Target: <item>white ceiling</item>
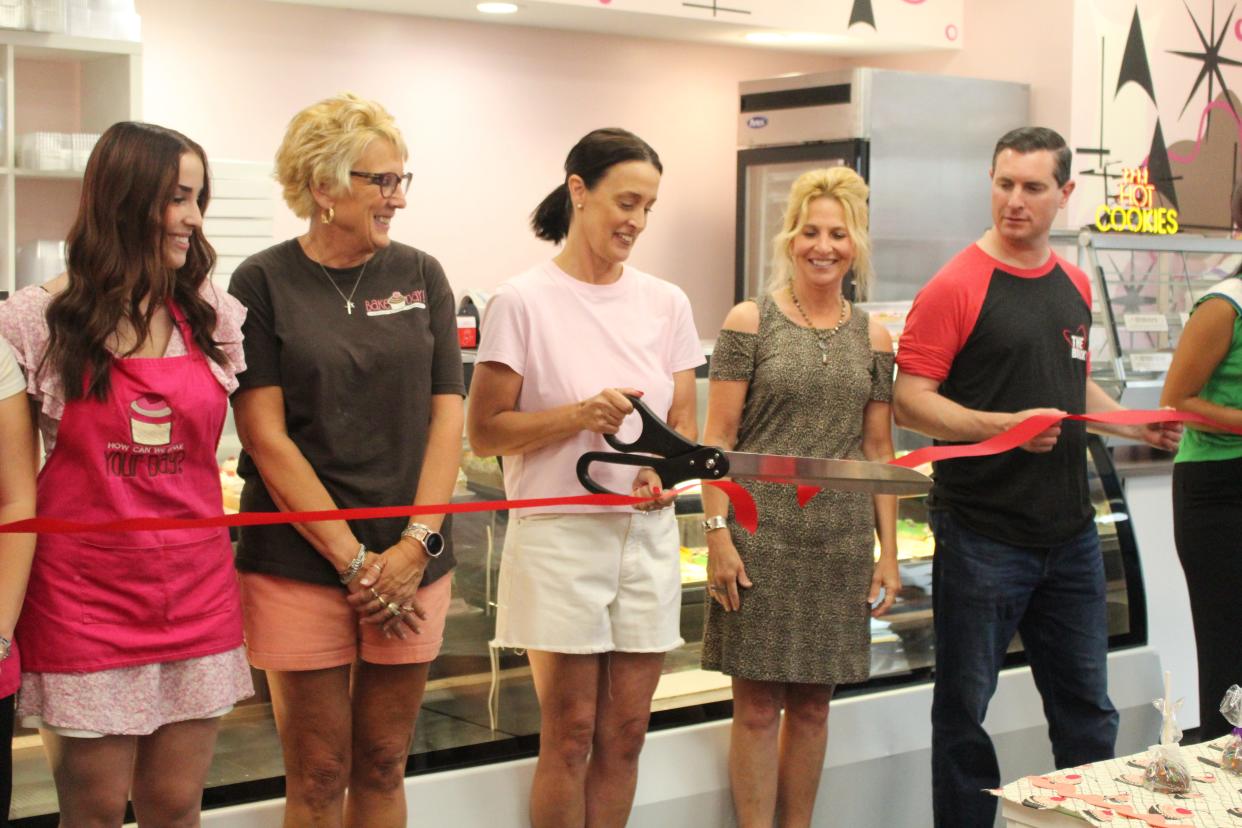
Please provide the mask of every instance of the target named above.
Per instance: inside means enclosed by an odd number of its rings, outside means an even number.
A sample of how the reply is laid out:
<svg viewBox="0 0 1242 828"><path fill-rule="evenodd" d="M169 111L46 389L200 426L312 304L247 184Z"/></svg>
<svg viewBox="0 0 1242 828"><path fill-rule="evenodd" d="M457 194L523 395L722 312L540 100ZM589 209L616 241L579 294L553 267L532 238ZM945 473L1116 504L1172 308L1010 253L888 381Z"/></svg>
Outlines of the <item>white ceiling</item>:
<svg viewBox="0 0 1242 828"><path fill-rule="evenodd" d="M635 13L607 7L580 7L536 0L518 0L518 13L501 15L479 13L474 0L272 0L274 2L462 20L491 24L561 29L745 47L857 56L927 50L927 46L876 38L873 31L870 37L820 35L812 42L754 43L744 38L748 33L765 30L761 27L739 25L722 21L696 20L657 14Z"/></svg>

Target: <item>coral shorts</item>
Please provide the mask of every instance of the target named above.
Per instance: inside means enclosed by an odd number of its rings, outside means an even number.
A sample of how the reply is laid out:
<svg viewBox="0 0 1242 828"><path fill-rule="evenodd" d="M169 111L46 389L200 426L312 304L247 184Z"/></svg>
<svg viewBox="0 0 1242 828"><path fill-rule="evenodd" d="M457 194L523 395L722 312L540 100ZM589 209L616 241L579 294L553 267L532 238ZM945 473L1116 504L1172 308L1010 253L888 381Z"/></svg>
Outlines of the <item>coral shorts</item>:
<svg viewBox="0 0 1242 828"><path fill-rule="evenodd" d="M416 634L407 629L407 638L385 637L379 625L361 623L359 614L346 602L346 591L340 587L313 584L271 575L243 572L240 579L246 647L250 663L259 670L298 671L332 668L360 660L374 664L409 664L430 662L435 659L441 648L447 612L451 597L451 573L418 590L417 599L429 616L420 622L421 632Z"/></svg>

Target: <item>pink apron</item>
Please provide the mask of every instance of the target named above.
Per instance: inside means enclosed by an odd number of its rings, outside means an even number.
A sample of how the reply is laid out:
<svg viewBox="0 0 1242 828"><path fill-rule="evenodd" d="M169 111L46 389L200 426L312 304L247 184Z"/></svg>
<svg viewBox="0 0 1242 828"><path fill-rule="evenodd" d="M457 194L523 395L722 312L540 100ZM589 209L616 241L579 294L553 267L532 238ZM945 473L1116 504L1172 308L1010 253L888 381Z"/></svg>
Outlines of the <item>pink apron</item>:
<svg viewBox="0 0 1242 828"><path fill-rule="evenodd" d="M242 644L241 610L227 529L180 530L40 536L17 636L22 642L22 670L30 672L86 672L196 657L228 651ZM180 310L169 304L189 353L181 357L112 359L111 390L107 400L81 399L66 404L53 450L38 478L38 515L94 522L126 517L197 517L221 514L222 498L215 452L226 414L227 396L194 343Z"/></svg>

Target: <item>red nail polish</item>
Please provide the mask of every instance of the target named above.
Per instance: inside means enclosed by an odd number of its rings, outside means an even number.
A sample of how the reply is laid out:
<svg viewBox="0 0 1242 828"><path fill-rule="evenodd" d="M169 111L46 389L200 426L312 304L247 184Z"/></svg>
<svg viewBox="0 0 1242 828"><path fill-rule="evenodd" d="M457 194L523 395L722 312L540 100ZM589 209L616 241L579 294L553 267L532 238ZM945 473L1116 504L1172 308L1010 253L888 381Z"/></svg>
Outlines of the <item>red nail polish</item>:
<svg viewBox="0 0 1242 828"><path fill-rule="evenodd" d="M661 487L655 485L652 489L655 495L658 496L662 493Z"/></svg>

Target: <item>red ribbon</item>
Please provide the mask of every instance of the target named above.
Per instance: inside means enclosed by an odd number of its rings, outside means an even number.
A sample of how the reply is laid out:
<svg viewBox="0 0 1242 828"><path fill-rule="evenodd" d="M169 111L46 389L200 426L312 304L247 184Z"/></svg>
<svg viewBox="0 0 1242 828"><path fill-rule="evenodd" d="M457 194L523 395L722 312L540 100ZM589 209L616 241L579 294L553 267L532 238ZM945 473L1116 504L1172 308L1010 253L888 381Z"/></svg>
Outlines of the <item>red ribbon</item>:
<svg viewBox="0 0 1242 828"><path fill-rule="evenodd" d="M0 525L0 534L26 533L67 534L86 531L119 532L305 523L335 520L359 520L433 514L467 513L566 505L632 506L648 500L628 495L589 494L573 496L516 500L495 500L464 503L355 508L296 512L252 512L197 518L129 518L100 522L85 522L46 518L34 518ZM934 446L918 449L890 463L912 468L923 463L959 458L994 455L1020 446L1061 420L1072 420L1115 425L1145 425L1164 422L1200 423L1242 435L1242 429L1225 426L1197 414L1167 410L1124 410L1100 414L1032 416L1007 431L975 444ZM757 506L748 491L734 481L706 481L702 484L718 487L730 498L738 524L753 534L758 524ZM821 490L816 486L798 485L797 492L798 505L804 506Z"/></svg>
<svg viewBox="0 0 1242 828"><path fill-rule="evenodd" d="M1059 416L1053 415L1038 415L1030 417L1008 430L978 443L962 445L931 446L916 450L890 462L895 465L913 468L920 464L964 457L976 457L994 455L1019 447L1061 420L1083 421L1090 423L1118 425L1145 425L1176 422L1204 424L1242 435L1242 429L1222 425L1198 414L1168 410L1122 410L1103 413Z"/></svg>
<svg viewBox="0 0 1242 828"><path fill-rule="evenodd" d="M197 518L173 518L141 517L99 522L87 522L38 517L0 525L0 534L27 533L50 534L69 534L87 531L117 532L167 530L304 523L338 520L359 520L433 514L468 513L567 505L628 506L649 502L648 498L611 494L587 494L574 496L512 500L498 500L445 504L410 505L289 512L249 512ZM758 520L757 507L752 497L743 487L731 481L702 481L725 491L732 503L738 523L752 533L756 530Z"/></svg>

